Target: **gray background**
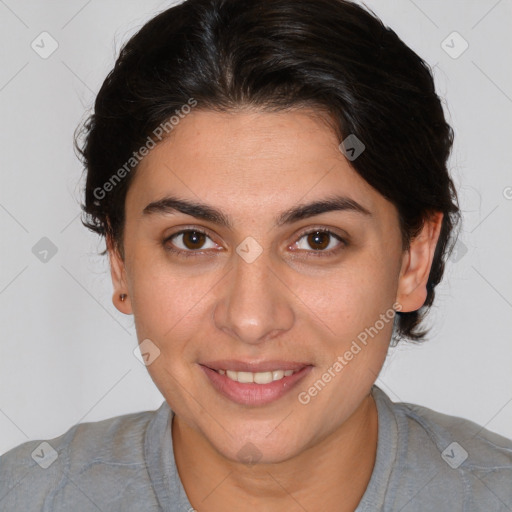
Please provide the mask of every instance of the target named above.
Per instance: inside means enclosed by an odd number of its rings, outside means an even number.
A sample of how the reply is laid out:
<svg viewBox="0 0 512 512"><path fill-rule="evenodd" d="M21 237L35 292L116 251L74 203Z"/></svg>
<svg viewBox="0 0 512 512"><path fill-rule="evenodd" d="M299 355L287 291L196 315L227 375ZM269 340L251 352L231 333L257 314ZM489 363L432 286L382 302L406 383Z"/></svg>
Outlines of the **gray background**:
<svg viewBox="0 0 512 512"><path fill-rule="evenodd" d="M137 345L132 318L120 314L111 303L112 289L106 258L98 255L104 244L80 224L79 213L82 168L72 149L72 133L81 119L85 116L122 43L156 13L170 6L172 2L111 0L70 1L0 0L0 28L1 40L0 95L2 147L0 154L0 227L1 231L0 276L0 454L29 439L49 439L61 434L77 422L94 421L126 413L157 408L164 399L133 352ZM446 99L448 117L456 132L456 142L450 163L463 211L463 228L456 254L449 263L429 319L433 327L430 341L423 346L404 345L392 350L377 383L395 400L422 404L442 412L462 416L512 438L512 241L510 228L512 217L512 136L511 0L397 0L365 2L434 68L439 94ZM39 35L46 30L58 44L57 50L45 60L30 46L34 40L39 52L51 50L51 39ZM41 238L47 237L58 252L42 252L49 243ZM460 55L466 40L470 47Z"/></svg>

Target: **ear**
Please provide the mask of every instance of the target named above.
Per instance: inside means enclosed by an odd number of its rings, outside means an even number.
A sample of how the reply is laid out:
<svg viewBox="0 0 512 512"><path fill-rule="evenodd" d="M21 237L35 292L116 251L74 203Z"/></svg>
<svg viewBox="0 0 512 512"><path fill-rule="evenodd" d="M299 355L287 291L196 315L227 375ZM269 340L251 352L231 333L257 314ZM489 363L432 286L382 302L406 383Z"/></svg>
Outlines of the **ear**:
<svg viewBox="0 0 512 512"><path fill-rule="evenodd" d="M130 294L128 292L125 264L114 241L107 234L106 241L108 254L109 258L111 275L114 291L112 301L116 308L121 312L128 315L132 314L132 310ZM123 302L120 297L123 294L127 295Z"/></svg>
<svg viewBox="0 0 512 512"><path fill-rule="evenodd" d="M443 215L441 212L437 212L431 216L429 220L425 220L423 227L420 233L411 241L409 249L404 253L400 272L397 293L397 302L402 306L399 312L411 312L416 311L423 306L427 297L427 284L439 235L441 230Z"/></svg>

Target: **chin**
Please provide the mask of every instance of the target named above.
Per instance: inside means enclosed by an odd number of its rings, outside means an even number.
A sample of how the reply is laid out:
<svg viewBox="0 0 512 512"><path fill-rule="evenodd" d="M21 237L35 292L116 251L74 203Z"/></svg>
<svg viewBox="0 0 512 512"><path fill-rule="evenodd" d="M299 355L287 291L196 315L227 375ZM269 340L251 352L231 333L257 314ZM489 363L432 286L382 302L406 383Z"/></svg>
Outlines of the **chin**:
<svg viewBox="0 0 512 512"><path fill-rule="evenodd" d="M240 444L233 445L232 450L221 452L224 457L238 464L242 463L248 466L267 464L275 464L283 462L295 456L299 451L296 446L284 445L281 442L279 447L274 443L263 443L256 440L246 440L239 443Z"/></svg>
<svg viewBox="0 0 512 512"><path fill-rule="evenodd" d="M210 442L218 453L227 459L235 463L242 463L250 466L256 464L273 464L283 462L299 454L306 446L302 447L301 441L288 433L281 433L275 430L269 436L267 432L272 432L272 429L258 430L260 432L244 433L243 428L237 429L238 435L233 437L226 435L223 440L210 438Z"/></svg>

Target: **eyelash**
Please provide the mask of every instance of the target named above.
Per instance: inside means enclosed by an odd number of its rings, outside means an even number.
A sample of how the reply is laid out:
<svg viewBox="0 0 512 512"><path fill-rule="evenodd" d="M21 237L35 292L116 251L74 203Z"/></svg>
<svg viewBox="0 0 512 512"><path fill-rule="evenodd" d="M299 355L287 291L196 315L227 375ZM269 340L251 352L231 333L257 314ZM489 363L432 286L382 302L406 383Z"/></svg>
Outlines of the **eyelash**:
<svg viewBox="0 0 512 512"><path fill-rule="evenodd" d="M311 257L328 257L336 254L348 246L348 242L335 233L325 228L314 228L301 233L298 237L297 242L308 235L315 233L325 233L330 235L335 238L340 242L339 246L328 251L323 250L313 251L315 250L308 251L299 249L300 252L309 252ZM172 234L163 241L164 249L169 252L185 258L192 257L196 257L205 254L204 251L196 251L190 250L186 251L175 248L168 244L174 237L187 233L194 232L204 235L211 239L211 237L204 230L193 228L185 229Z"/></svg>

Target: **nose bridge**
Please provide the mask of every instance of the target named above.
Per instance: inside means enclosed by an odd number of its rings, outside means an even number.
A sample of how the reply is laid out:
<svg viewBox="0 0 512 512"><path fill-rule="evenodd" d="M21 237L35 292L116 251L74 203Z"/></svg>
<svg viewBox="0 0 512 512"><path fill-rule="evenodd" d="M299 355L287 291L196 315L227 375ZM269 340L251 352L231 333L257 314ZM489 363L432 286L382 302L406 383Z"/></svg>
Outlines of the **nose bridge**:
<svg viewBox="0 0 512 512"><path fill-rule="evenodd" d="M218 328L228 332L243 342L253 344L261 343L279 331L285 331L291 328L294 319L293 310L286 293L286 288L276 276L272 269L269 254L264 251L253 261L245 259L241 256L236 255L233 270L229 284L216 305L214 316L215 322Z"/></svg>

